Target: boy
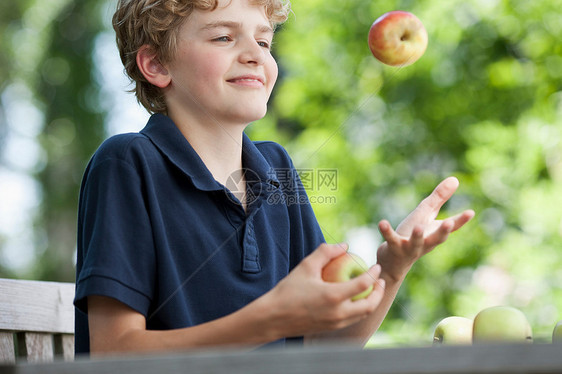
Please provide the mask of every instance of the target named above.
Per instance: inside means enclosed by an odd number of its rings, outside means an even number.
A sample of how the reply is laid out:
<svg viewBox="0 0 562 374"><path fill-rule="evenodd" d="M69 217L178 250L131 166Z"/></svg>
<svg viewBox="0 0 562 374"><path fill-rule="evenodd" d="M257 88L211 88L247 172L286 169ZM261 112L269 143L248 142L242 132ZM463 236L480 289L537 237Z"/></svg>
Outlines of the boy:
<svg viewBox="0 0 562 374"><path fill-rule="evenodd" d="M76 301L76 353L175 350L222 345L255 347L274 342L282 344L289 339L311 343L339 337L363 345L382 322L410 266L474 216L470 210L441 222L434 220L441 207L459 186L455 178L446 179L394 231L386 220L378 225L386 241L378 250L378 263L356 279L341 284L322 282L321 269L331 260L345 253L345 245L327 245L290 159L282 147L272 142L252 142L242 133L247 125L265 115L267 102L277 76L277 66L270 52L275 25L287 19L288 5L279 0L182 0L120 0L113 20L121 57L129 75L136 83L136 93L139 100L153 115L141 133L120 135L107 140L94 155L85 173L80 196ZM351 302L351 297L373 285L375 290L365 299ZM275 171L290 172L292 183L281 183ZM282 203L297 200L299 204Z"/></svg>

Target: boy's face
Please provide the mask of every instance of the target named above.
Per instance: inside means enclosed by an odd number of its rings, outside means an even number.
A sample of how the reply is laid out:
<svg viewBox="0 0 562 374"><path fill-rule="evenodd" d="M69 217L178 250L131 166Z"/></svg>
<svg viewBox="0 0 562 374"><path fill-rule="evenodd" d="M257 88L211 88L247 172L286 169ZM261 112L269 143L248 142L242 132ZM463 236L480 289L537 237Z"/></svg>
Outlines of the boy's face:
<svg viewBox="0 0 562 374"><path fill-rule="evenodd" d="M270 52L273 35L273 31L263 7L253 5L247 0L221 0L217 9L210 11L194 10L179 31L178 48L174 60L165 65L172 81L164 91L170 114L193 119L193 115L207 122L210 120L221 125L236 124L247 124L265 116L267 103L277 77L278 71L276 63Z"/></svg>

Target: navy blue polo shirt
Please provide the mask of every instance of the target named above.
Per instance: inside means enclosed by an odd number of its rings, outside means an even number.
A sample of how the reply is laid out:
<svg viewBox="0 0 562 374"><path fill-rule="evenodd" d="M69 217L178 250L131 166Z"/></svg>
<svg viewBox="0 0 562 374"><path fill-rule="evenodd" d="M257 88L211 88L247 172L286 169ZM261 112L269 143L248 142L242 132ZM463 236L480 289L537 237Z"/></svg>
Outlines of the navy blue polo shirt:
<svg viewBox="0 0 562 374"><path fill-rule="evenodd" d="M88 164L81 187L78 223L78 241L76 295L76 353L89 352L87 301L88 295L101 295L115 298L145 316L148 329L161 330L188 327L223 317L241 308L271 289L303 259L324 241L321 231L302 185L287 152L274 142L253 142L244 134L242 160L247 182L247 211L243 209L240 203L227 187L216 181L201 159L169 117L155 113L140 133L116 135L102 144Z"/></svg>

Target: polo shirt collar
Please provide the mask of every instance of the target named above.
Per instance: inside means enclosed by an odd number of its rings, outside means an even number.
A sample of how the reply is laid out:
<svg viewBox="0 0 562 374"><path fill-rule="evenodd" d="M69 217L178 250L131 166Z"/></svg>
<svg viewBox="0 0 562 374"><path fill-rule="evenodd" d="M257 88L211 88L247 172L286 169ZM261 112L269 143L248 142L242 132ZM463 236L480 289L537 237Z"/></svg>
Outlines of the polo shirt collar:
<svg viewBox="0 0 562 374"><path fill-rule="evenodd" d="M243 134L242 155L242 164L244 169L246 169L246 180L248 184L257 183L268 187L267 190L270 191L272 186L276 189L280 184L278 180L274 169L265 158L261 152L259 151L254 142L253 143L245 133Z"/></svg>
<svg viewBox="0 0 562 374"><path fill-rule="evenodd" d="M151 116L147 124L141 133L148 137L165 156L191 179L195 187L204 191L215 191L224 190L224 186L213 178L212 174L197 153L171 119L167 116L158 113ZM262 184L272 185L276 187L280 185L271 166L248 136L244 132L243 137L242 163L244 168L250 170L257 175L258 181ZM248 182L255 183L255 179Z"/></svg>

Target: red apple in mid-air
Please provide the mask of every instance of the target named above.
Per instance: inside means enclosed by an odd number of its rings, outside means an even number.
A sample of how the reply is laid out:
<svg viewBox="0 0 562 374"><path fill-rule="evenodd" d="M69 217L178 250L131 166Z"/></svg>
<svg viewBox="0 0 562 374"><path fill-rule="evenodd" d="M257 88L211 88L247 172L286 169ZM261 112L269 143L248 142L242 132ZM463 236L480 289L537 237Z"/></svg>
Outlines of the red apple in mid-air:
<svg viewBox="0 0 562 374"><path fill-rule="evenodd" d="M362 274L368 270L367 264L365 262L361 257L353 253L348 252L330 261L323 269L322 274L323 280L329 282L343 282L348 281ZM358 300L367 297L371 292L373 288L371 285L368 289L352 297L352 300Z"/></svg>
<svg viewBox="0 0 562 374"><path fill-rule="evenodd" d="M392 66L405 66L415 63L424 53L428 43L428 37L427 32L422 22L416 16L411 13L403 11L391 11L378 18L372 25L369 32L368 41L369 46L374 57L383 63Z"/></svg>

